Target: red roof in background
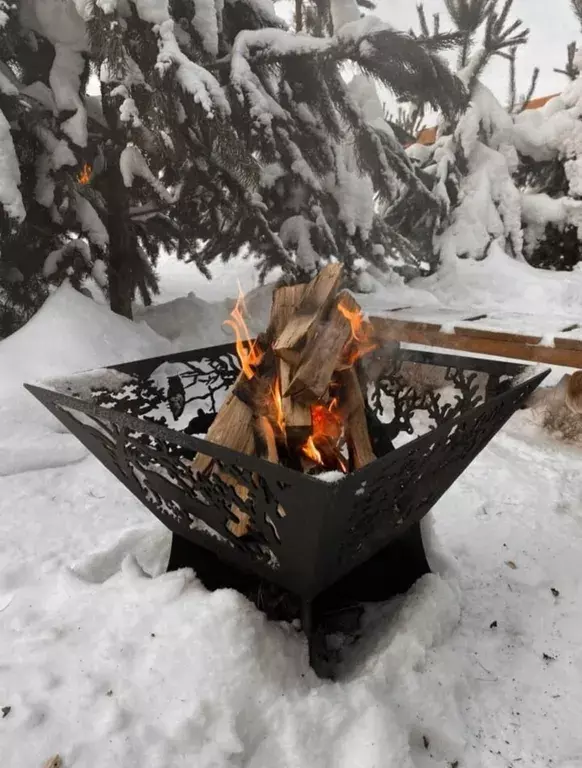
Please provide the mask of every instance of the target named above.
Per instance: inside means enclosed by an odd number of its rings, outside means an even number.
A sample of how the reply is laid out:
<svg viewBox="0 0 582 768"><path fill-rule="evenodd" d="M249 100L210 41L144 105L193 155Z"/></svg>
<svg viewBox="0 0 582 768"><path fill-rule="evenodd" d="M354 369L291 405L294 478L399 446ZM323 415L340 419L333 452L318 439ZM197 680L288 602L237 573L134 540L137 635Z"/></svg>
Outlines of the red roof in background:
<svg viewBox="0 0 582 768"><path fill-rule="evenodd" d="M423 145L429 146L435 143L437 131L437 127L435 126L429 128L425 128L421 130L417 137L417 143ZM537 109L542 107L550 100L560 94L553 94L548 96L533 99L526 103L524 110L530 110Z"/></svg>

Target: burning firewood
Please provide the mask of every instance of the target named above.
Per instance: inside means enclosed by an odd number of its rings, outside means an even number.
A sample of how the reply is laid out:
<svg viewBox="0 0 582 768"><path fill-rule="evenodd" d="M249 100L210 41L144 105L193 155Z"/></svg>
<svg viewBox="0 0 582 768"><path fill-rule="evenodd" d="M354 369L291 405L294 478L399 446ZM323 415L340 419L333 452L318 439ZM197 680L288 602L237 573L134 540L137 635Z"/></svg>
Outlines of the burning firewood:
<svg viewBox="0 0 582 768"><path fill-rule="evenodd" d="M293 361L294 357L293 353L304 342L307 335L315 331L332 304L342 279L342 269L340 264L333 264L324 268L306 288L301 299L294 312L273 344L273 349L278 356Z"/></svg>
<svg viewBox="0 0 582 768"><path fill-rule="evenodd" d="M376 458L372 448L367 425L364 399L355 369L352 366L339 374L342 387L342 407L344 412L345 426L351 469L356 470L371 462Z"/></svg>
<svg viewBox="0 0 582 768"><path fill-rule="evenodd" d="M355 366L360 359L378 347L373 325L367 320L350 291L339 291L343 273L340 265L329 265L308 285L284 286L274 291L269 327L256 341L250 340L243 313L243 299L239 298L228 322L235 332L237 353L241 362L241 373L208 432L207 439L235 450L298 470L313 473L335 470L346 472L360 469L375 458L368 431L365 399ZM238 521L229 521L228 528L235 536L244 536L249 530L250 518L243 508L251 490L226 473L211 457L200 455L193 462L193 469L207 473L214 471L225 482L233 488L242 505L232 502L231 511Z"/></svg>
<svg viewBox="0 0 582 768"><path fill-rule="evenodd" d="M346 290L337 295L337 301L330 311L327 321L319 325L306 344L302 354L295 374L287 390L283 390L284 396L290 396L307 403L314 403L322 399L327 391L334 372L340 365L342 354L352 335L350 315L357 312L359 308L353 296Z"/></svg>

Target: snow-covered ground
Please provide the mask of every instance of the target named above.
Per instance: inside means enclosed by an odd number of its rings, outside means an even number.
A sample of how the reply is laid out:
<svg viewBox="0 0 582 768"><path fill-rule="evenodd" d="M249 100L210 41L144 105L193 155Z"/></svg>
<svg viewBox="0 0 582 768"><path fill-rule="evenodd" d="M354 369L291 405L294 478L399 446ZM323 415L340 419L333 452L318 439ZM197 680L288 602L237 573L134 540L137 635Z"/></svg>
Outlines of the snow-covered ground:
<svg viewBox="0 0 582 768"><path fill-rule="evenodd" d="M0 755L6 768L40 767L52 755L61 754L64 768L273 768L582 768L582 650L578 639L582 618L582 480L579 450L555 441L538 429L528 411L520 412L438 504L425 530L435 574L422 579L394 612L376 606L368 612L368 631L341 683L321 683L309 669L304 638L291 627L269 623L238 594L228 591L206 593L191 571L163 574L170 544L164 528L20 387L21 382L223 339L219 324L234 294L237 276L246 291L254 286L246 266L224 271L220 280L207 284L193 272L164 272L162 300L177 302L144 313L149 323L130 324L66 287L57 292L30 324L0 345ZM248 299L259 318L266 302L263 290ZM448 290L443 282L426 300L442 300ZM575 311L575 293L566 309Z"/></svg>

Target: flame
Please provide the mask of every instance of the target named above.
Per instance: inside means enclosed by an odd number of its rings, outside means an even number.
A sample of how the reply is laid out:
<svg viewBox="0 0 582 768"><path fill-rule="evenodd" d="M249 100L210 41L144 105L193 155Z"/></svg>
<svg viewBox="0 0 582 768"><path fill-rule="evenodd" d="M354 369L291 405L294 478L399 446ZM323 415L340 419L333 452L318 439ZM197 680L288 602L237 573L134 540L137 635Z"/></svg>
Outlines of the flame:
<svg viewBox="0 0 582 768"><path fill-rule="evenodd" d="M245 308L244 301L244 295L239 283L239 294L234 308L231 313L231 320L224 321L224 325L230 326L234 331L236 339L236 349L241 365L243 372L247 379L252 379L255 374L253 368L259 365L263 357L263 353L256 343L251 341L249 332L244 317Z"/></svg>
<svg viewBox="0 0 582 768"><path fill-rule="evenodd" d="M302 451L306 456L317 464L322 465L323 463L322 455L321 454L316 447L314 442L313 435L307 439L306 443L302 446Z"/></svg>
<svg viewBox="0 0 582 768"><path fill-rule="evenodd" d="M350 324L351 328L352 339L356 341L361 341L365 340L361 335L363 328L364 319L363 312L360 308L356 311L351 310L340 301L337 306L337 308L343 316L347 319Z"/></svg>
<svg viewBox="0 0 582 768"><path fill-rule="evenodd" d="M363 311L359 309L355 311L351 310L340 301L337 306L342 315L347 319L350 324L351 332L351 343L349 343L346 354L346 364L350 367L360 358L377 348L378 344L371 339L372 329L371 324L365 321Z"/></svg>
<svg viewBox="0 0 582 768"><path fill-rule="evenodd" d="M334 397L328 405L316 404L311 407L312 423L312 433L302 447L302 451L305 456L315 463L322 466L326 465L325 454L328 458L330 453L341 470L346 473L347 467L341 455L338 447L343 434L343 424L338 410L339 406L339 399Z"/></svg>
<svg viewBox="0 0 582 768"><path fill-rule="evenodd" d="M271 388L271 392L275 409L275 422L283 435L285 434L285 420L284 416L280 380L277 376L274 386Z"/></svg>
<svg viewBox="0 0 582 768"><path fill-rule="evenodd" d="M77 174L77 179L80 184L85 185L89 183L91 179L92 169L92 165L85 163L81 171Z"/></svg>

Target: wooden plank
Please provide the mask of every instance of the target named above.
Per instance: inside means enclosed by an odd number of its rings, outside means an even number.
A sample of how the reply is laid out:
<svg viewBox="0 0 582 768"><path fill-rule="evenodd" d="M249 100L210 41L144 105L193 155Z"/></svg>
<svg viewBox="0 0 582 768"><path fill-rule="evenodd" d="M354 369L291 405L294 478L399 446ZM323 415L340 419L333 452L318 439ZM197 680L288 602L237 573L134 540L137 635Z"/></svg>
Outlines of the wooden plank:
<svg viewBox="0 0 582 768"><path fill-rule="evenodd" d="M502 342L521 343L532 345L538 345L542 340L542 336L523 335L515 333L503 331L492 330L484 328L468 327L461 324L454 327L455 333L465 336L471 336L477 338L486 338Z"/></svg>
<svg viewBox="0 0 582 768"><path fill-rule="evenodd" d="M582 340L574 338L560 337L555 337L554 340L554 346L559 349L576 351L578 352L582 352Z"/></svg>
<svg viewBox="0 0 582 768"><path fill-rule="evenodd" d="M582 350L524 344L513 341L504 341L494 338L445 333L439 330L420 330L414 326L402 321L395 321L391 319L374 317L369 319L380 339L392 340L442 348L528 361L577 368L582 368Z"/></svg>

